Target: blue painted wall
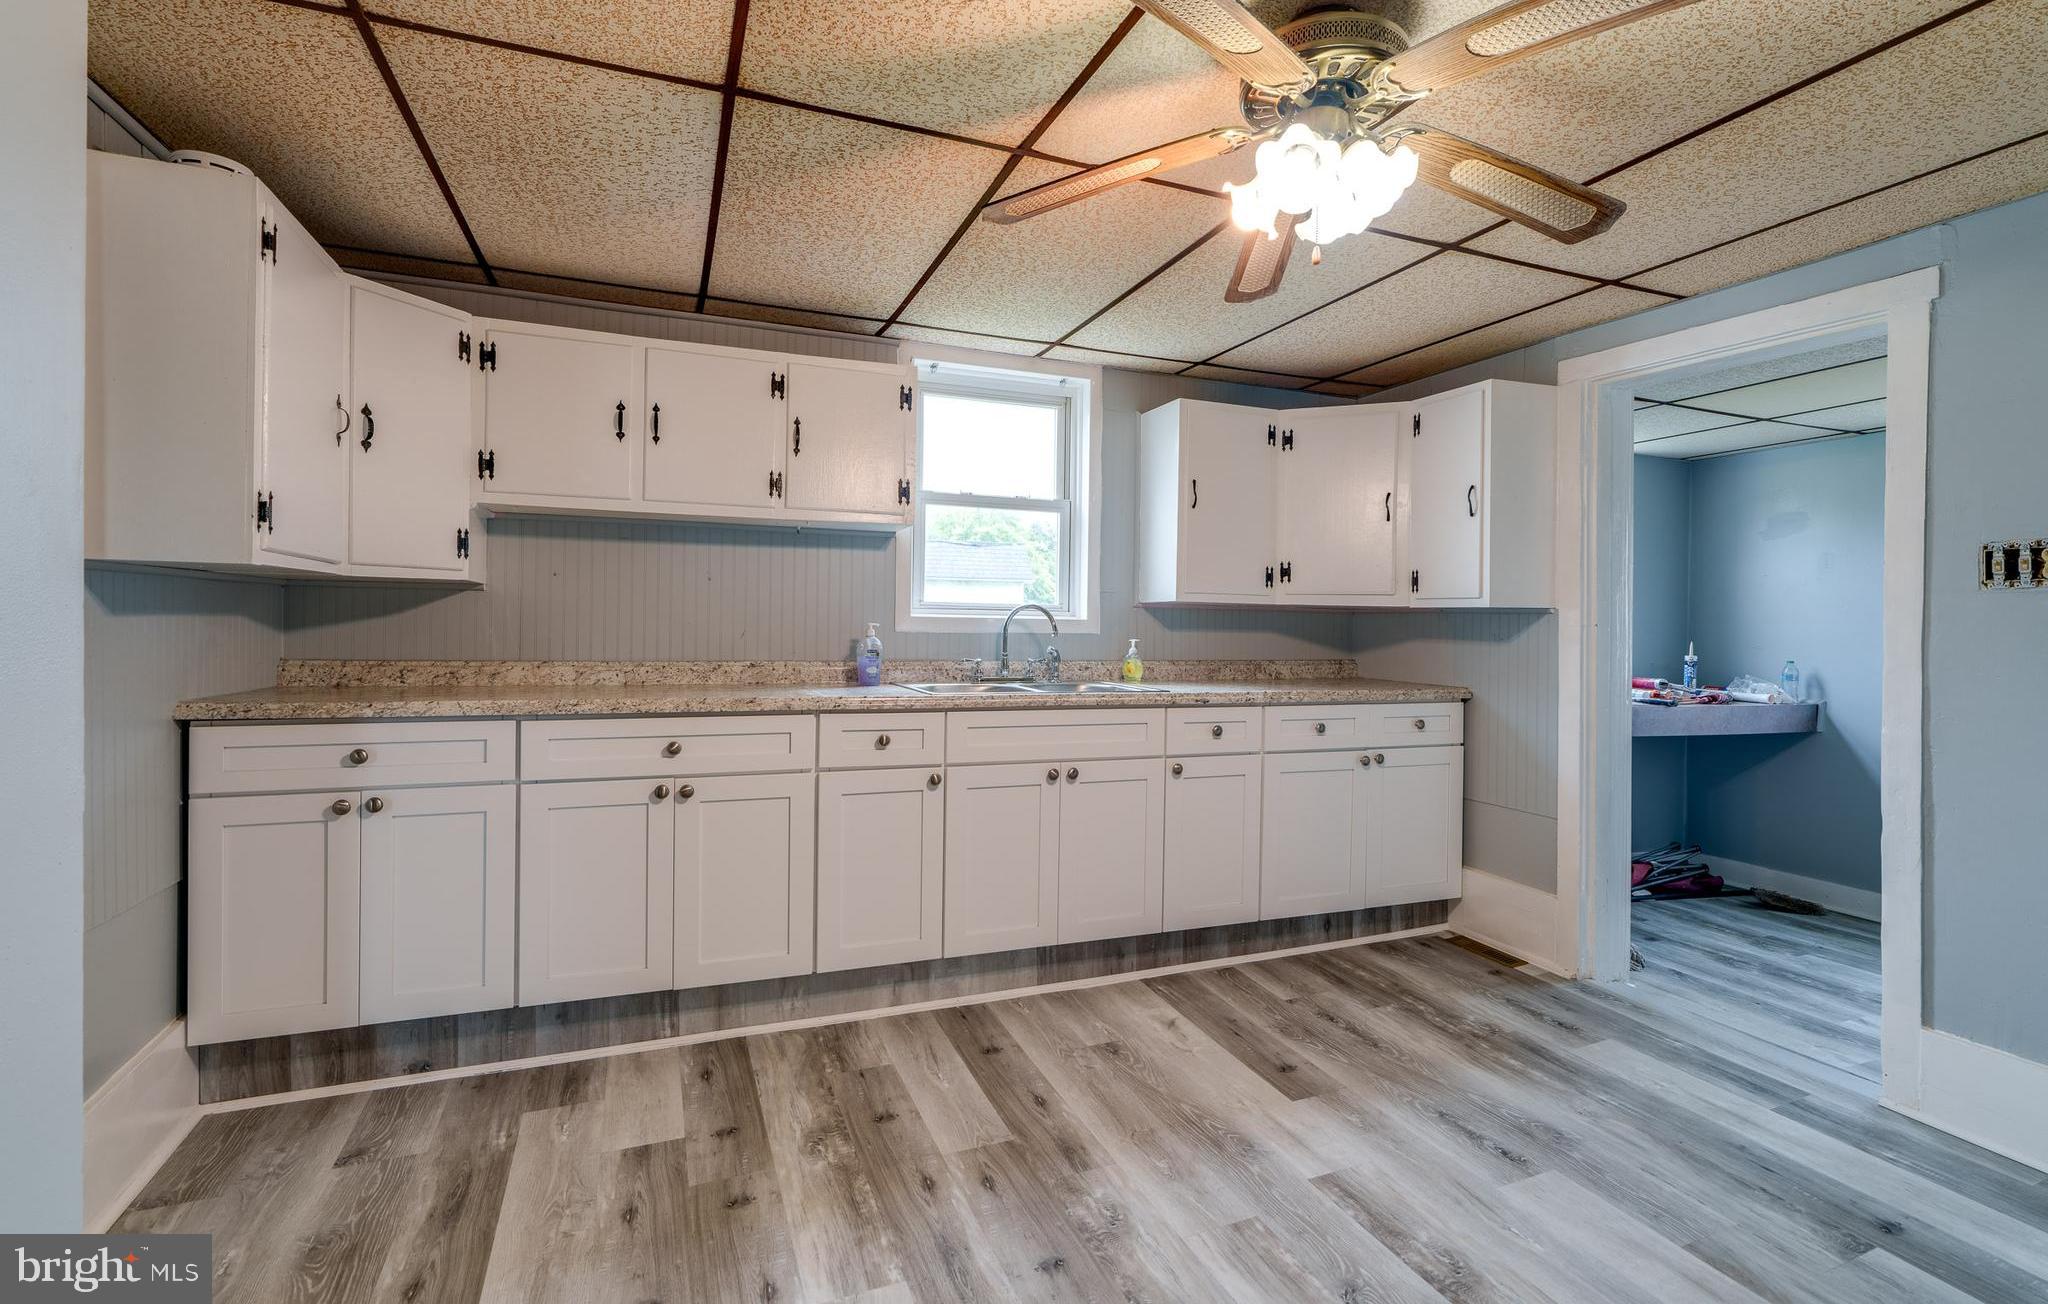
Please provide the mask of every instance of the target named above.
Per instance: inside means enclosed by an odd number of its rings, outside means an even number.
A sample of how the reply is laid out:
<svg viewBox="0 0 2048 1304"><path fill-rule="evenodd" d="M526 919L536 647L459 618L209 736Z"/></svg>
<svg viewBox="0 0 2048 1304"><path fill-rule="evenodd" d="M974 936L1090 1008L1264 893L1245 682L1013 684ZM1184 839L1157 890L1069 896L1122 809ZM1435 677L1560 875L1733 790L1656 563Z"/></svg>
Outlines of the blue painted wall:
<svg viewBox="0 0 2048 1304"><path fill-rule="evenodd" d="M1634 460L1636 504L1634 531L1632 674L1678 680L1687 640L1691 534L1691 463L1676 459L1637 456ZM1687 837L1686 780L1688 745L1685 739L1636 739L1632 748L1632 849L1650 849Z"/></svg>

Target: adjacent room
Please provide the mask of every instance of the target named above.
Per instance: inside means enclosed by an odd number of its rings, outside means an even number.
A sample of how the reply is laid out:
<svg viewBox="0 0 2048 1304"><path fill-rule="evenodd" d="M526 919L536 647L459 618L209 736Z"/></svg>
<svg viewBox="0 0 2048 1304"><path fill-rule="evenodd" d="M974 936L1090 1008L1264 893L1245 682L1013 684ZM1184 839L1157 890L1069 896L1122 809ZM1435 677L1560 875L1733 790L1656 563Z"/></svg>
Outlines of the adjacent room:
<svg viewBox="0 0 2048 1304"><path fill-rule="evenodd" d="M0 430L1 827L0 1298L536 1304L1018 1300L1897 1304L2048 1301L2048 890L2035 665L2048 641L2048 440L2032 386L2048 342L2048 0L518 0L39 0L0 8Z"/></svg>

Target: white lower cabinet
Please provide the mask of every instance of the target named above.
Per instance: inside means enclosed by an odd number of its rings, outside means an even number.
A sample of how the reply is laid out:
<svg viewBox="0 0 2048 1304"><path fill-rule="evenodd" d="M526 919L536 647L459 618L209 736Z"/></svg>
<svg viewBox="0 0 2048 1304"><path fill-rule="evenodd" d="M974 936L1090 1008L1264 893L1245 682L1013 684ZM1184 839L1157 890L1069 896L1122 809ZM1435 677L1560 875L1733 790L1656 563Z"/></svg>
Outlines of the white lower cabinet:
<svg viewBox="0 0 2048 1304"><path fill-rule="evenodd" d="M940 770L898 769L826 772L818 775L816 969L825 972L934 959L942 955L945 781Z"/></svg>
<svg viewBox="0 0 2048 1304"><path fill-rule="evenodd" d="M1367 852L1361 787L1365 771L1357 753L1330 751L1265 756L1260 918L1272 919L1357 908L1362 905L1363 885L1358 872Z"/></svg>
<svg viewBox="0 0 2048 1304"><path fill-rule="evenodd" d="M946 771L944 935L944 955L960 956L1051 944L1057 940L1060 836L1060 767L1047 763L951 767Z"/></svg>
<svg viewBox="0 0 2048 1304"><path fill-rule="evenodd" d="M1065 769L1059 804L1057 942L1066 943L1153 933L1161 930L1163 883L1164 761L1149 758L1082 762Z"/></svg>
<svg viewBox="0 0 2048 1304"><path fill-rule="evenodd" d="M407 789L365 794L359 808L361 859L361 1022L371 1023L509 1007L514 1002L517 790L508 785Z"/></svg>
<svg viewBox="0 0 2048 1304"><path fill-rule="evenodd" d="M1185 756L1169 762L1164 804L1164 865L1162 926L1168 930L1215 926L1260 918L1262 765L1260 755Z"/></svg>
<svg viewBox="0 0 2048 1304"><path fill-rule="evenodd" d="M1376 906L1447 899L1461 896L1463 861L1462 825L1464 750L1462 746L1403 747L1374 753L1367 788L1367 851L1365 865L1365 904Z"/></svg>
<svg viewBox="0 0 2048 1304"><path fill-rule="evenodd" d="M813 965L814 781L809 773L686 778L674 786L674 962L672 986L686 988L812 972Z"/></svg>
<svg viewBox="0 0 2048 1304"><path fill-rule="evenodd" d="M520 792L518 1004L529 1005L672 988L675 956L674 936L675 820L669 783L631 779L523 785Z"/></svg>
<svg viewBox="0 0 2048 1304"><path fill-rule="evenodd" d="M317 792L290 795L201 798L188 802L189 876L188 1041L201 1044L357 1025L360 835L355 792Z"/></svg>

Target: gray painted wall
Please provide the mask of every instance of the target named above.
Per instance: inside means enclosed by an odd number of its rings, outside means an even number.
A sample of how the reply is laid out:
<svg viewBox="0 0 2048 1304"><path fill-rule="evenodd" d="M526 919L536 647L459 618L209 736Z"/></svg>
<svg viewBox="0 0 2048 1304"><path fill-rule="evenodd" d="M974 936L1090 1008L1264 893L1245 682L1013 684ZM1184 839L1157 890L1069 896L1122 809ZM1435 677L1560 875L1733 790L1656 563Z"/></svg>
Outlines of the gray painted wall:
<svg viewBox="0 0 2048 1304"><path fill-rule="evenodd" d="M2048 970L2034 960L2048 926L2048 880L2041 848L2048 843L2048 808L2038 798L2039 740L2048 734L2048 699L2018 682L2048 643L2048 604L2037 594L1986 592L1975 587L1973 550L1981 542L2048 534L2048 440L2042 439L2040 399L2033 391L2048 326L2048 196L2034 196L1703 296L1570 334L1391 391L1388 398L1414 397L1491 376L1553 384L1560 360L1939 264L1944 288L1934 306L1929 432L1925 787L1926 961L1929 1022L1939 1030L2048 1062Z"/></svg>
<svg viewBox="0 0 2048 1304"><path fill-rule="evenodd" d="M0 489L0 682L8 686L6 747L0 750L0 827L6 830L6 853L0 856L0 994L0 1226L11 1232L77 1231L83 1215L82 1125L78 1070L82 1032L80 949L84 813L82 591L85 159L78 145L84 134L85 7L81 4L29 4L0 10L0 151L10 177L0 192L0 274L0 440L8 459Z"/></svg>
<svg viewBox="0 0 2048 1304"><path fill-rule="evenodd" d="M1631 672L1635 675L1680 680L1689 629L1692 464L1682 460L1639 456L1634 459L1635 510ZM1682 738L1635 739L1632 748L1632 849L1649 849L1686 838L1687 773L1688 743Z"/></svg>

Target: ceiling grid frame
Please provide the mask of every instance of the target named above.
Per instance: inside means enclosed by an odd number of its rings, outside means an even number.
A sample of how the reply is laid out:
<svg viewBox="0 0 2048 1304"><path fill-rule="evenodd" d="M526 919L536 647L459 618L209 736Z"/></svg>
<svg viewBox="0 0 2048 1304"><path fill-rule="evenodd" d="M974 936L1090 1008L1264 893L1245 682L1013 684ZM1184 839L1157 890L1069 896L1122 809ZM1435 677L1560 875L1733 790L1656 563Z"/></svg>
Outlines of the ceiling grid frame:
<svg viewBox="0 0 2048 1304"><path fill-rule="evenodd" d="M712 186L706 222L705 244L696 296L696 311L704 312L712 274L719 220L731 142L733 119L737 100L734 91L741 67L747 23L750 15L750 0L734 0L729 37L724 88L721 93L721 105Z"/></svg>

